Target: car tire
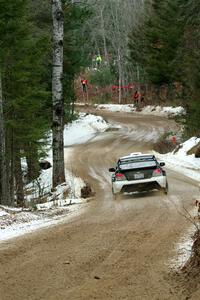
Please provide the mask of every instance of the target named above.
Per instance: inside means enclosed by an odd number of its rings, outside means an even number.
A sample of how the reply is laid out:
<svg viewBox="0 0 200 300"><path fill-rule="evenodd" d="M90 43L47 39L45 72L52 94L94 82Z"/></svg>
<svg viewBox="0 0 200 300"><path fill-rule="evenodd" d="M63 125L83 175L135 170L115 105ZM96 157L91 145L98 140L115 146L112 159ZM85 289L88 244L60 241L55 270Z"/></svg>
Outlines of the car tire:
<svg viewBox="0 0 200 300"><path fill-rule="evenodd" d="M115 201L119 199L119 193L114 193L112 188L113 201L114 199Z"/></svg>
<svg viewBox="0 0 200 300"><path fill-rule="evenodd" d="M112 193L113 197L115 194L112 186Z"/></svg>
<svg viewBox="0 0 200 300"><path fill-rule="evenodd" d="M168 194L168 190L165 188L163 192L164 192L165 196L166 195Z"/></svg>
<svg viewBox="0 0 200 300"><path fill-rule="evenodd" d="M116 194L114 194L114 199L115 201L119 200L120 196L120 194L118 193Z"/></svg>
<svg viewBox="0 0 200 300"><path fill-rule="evenodd" d="M164 194L167 195L169 190L168 183L167 181L166 186L163 190Z"/></svg>

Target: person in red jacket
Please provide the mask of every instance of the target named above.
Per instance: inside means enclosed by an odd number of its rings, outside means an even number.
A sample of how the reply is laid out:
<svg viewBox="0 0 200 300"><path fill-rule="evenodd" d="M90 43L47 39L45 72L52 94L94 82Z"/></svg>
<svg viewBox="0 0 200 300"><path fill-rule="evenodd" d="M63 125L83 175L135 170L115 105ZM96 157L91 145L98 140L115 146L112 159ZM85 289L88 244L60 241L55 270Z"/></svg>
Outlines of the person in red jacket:
<svg viewBox="0 0 200 300"><path fill-rule="evenodd" d="M87 91L87 85L88 83L86 79L81 79L82 89L85 94Z"/></svg>
<svg viewBox="0 0 200 300"><path fill-rule="evenodd" d="M140 93L136 90L133 96L134 101L137 105L138 104L140 96Z"/></svg>

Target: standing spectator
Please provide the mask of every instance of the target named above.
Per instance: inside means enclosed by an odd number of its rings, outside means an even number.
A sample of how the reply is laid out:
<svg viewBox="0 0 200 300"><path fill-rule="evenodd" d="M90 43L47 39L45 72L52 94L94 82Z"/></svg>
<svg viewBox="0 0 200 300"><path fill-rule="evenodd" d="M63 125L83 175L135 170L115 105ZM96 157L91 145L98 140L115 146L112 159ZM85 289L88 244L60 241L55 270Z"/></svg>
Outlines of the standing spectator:
<svg viewBox="0 0 200 300"><path fill-rule="evenodd" d="M82 89L84 93L87 93L87 85L88 83L86 79L81 79Z"/></svg>
<svg viewBox="0 0 200 300"><path fill-rule="evenodd" d="M101 64L102 60L101 56L99 53L96 58L97 69L98 68L99 68Z"/></svg>
<svg viewBox="0 0 200 300"><path fill-rule="evenodd" d="M134 101L137 105L138 104L140 96L140 93L136 90L133 96Z"/></svg>
<svg viewBox="0 0 200 300"><path fill-rule="evenodd" d="M177 140L176 135L173 135L172 138L172 142L174 146L177 145Z"/></svg>

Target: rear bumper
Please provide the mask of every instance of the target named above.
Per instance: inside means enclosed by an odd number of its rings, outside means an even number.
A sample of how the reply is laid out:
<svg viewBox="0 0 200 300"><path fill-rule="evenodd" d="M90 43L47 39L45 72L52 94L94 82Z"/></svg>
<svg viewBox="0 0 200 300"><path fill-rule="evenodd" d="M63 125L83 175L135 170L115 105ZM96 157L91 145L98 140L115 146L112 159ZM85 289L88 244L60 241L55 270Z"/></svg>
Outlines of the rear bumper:
<svg viewBox="0 0 200 300"><path fill-rule="evenodd" d="M128 181L129 180L123 181L116 181L112 182L113 188L113 192L114 194L118 193L122 192L120 193L128 192L128 193L137 191L140 192L145 191L149 191L155 189L160 190L158 189L167 188L167 181L166 176L160 176L158 177L153 177L149 179L136 180Z"/></svg>

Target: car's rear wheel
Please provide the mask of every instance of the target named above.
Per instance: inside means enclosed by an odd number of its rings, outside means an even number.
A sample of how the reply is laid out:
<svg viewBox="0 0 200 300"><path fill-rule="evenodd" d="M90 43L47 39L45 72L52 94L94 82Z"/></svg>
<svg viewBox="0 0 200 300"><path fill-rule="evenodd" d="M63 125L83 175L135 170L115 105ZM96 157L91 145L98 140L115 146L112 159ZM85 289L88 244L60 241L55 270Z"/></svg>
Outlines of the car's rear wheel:
<svg viewBox="0 0 200 300"><path fill-rule="evenodd" d="M165 188L163 192L164 192L165 196L166 195L168 194L168 190Z"/></svg>
<svg viewBox="0 0 200 300"><path fill-rule="evenodd" d="M112 194L114 197L115 193L114 195L113 185L112 187Z"/></svg>
<svg viewBox="0 0 200 300"><path fill-rule="evenodd" d="M119 200L120 196L120 194L118 193L116 194L114 194L113 197L114 200Z"/></svg>
<svg viewBox="0 0 200 300"><path fill-rule="evenodd" d="M119 193L114 193L113 188L112 189L113 200L118 200L120 195Z"/></svg>
<svg viewBox="0 0 200 300"><path fill-rule="evenodd" d="M167 195L169 190L168 183L167 181L166 186L163 190L164 194Z"/></svg>

